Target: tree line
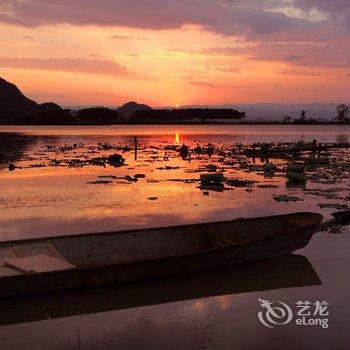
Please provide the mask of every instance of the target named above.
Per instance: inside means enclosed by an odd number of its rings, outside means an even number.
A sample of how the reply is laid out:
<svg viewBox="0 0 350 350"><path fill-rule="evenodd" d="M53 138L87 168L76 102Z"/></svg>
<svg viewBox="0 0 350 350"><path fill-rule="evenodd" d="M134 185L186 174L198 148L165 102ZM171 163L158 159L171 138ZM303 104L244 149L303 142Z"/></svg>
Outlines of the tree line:
<svg viewBox="0 0 350 350"><path fill-rule="evenodd" d="M336 106L336 109L337 115L335 119L335 120L343 124L346 124L350 122L349 116L350 112L350 105L344 104L340 104ZM283 122L289 124L287 123L304 124L311 124L315 123L316 124L320 122L316 119L308 119L306 115L306 111L302 110L300 117L301 118L295 119L289 116L286 116L283 118Z"/></svg>

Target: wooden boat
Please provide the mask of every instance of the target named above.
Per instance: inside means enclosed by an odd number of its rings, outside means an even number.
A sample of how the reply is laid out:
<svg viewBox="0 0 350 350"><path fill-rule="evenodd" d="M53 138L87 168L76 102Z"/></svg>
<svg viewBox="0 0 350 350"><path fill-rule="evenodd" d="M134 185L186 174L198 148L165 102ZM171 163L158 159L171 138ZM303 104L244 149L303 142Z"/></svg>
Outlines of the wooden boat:
<svg viewBox="0 0 350 350"><path fill-rule="evenodd" d="M308 259L301 255L287 254L282 256L241 265L231 266L213 270L197 271L191 273L140 280L91 288L83 288L55 291L32 295L14 296L0 298L0 326L69 317L71 316L92 314L155 305L220 296L225 296L252 292L320 285L322 282Z"/></svg>
<svg viewBox="0 0 350 350"><path fill-rule="evenodd" d="M323 219L322 215L315 213L296 213L290 214L257 218L159 228L154 228L114 232L8 241L0 243L0 296L44 292L43 291L100 285L157 276L162 276L216 268L269 258L293 252L307 245Z"/></svg>

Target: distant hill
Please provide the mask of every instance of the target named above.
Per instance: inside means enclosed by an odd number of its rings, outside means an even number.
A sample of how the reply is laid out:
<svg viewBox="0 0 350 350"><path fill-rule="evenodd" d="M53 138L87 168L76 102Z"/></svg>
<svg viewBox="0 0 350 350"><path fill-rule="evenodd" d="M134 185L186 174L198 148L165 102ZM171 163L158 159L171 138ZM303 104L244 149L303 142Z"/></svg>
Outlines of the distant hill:
<svg viewBox="0 0 350 350"><path fill-rule="evenodd" d="M130 101L119 108L118 111L121 116L126 119L128 119L137 111L146 111L153 110L152 107L149 106L144 104L139 104L133 101Z"/></svg>
<svg viewBox="0 0 350 350"><path fill-rule="evenodd" d="M306 104L298 103L289 104L279 103L260 103L258 104L239 104L234 106L246 111L247 116L248 120L262 118L265 120L277 121L281 121L284 117L289 116L295 119L300 117L302 109L306 111L306 118L320 119L331 120L335 118L337 114L336 109L337 103L304 103Z"/></svg>
<svg viewBox="0 0 350 350"><path fill-rule="evenodd" d="M51 102L42 104L39 104L32 100L28 98L19 90L17 86L1 78L0 79L0 123L5 124L15 122L13 123L17 123L26 118L32 116L39 114L56 112L62 110L61 107L56 104Z"/></svg>
<svg viewBox="0 0 350 350"><path fill-rule="evenodd" d="M316 119L333 120L336 116L336 103L295 103L291 104L279 103L253 103L251 104L234 104L214 105L186 106L183 108L232 108L245 111L248 122L263 118L266 121L282 121L284 117L289 116L295 119L300 118L302 109L306 111L306 117Z"/></svg>

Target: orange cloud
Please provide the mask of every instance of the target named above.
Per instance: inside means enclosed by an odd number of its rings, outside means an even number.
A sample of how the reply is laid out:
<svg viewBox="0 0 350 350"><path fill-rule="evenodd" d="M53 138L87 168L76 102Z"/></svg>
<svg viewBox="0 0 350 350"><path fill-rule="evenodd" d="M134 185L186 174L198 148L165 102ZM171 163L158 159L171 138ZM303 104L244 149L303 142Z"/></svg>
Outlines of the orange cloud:
<svg viewBox="0 0 350 350"><path fill-rule="evenodd" d="M349 81L350 55L347 49L350 43L350 29L348 25L350 2L342 0L252 0L248 1L240 0L150 0L146 2L137 0L99 0L50 0L0 1L0 31L7 34L0 37L1 52L0 57L1 76L24 88L27 94L33 96L58 96L56 102L63 104L117 105L129 100L135 100L155 106L264 102L300 102L350 101Z"/></svg>

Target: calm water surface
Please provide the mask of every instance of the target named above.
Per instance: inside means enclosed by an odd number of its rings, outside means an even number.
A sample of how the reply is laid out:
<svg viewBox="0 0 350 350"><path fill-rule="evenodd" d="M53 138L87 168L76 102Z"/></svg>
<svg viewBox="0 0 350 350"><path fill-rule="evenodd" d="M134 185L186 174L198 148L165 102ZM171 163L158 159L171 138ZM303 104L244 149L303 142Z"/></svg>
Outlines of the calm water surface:
<svg viewBox="0 0 350 350"><path fill-rule="evenodd" d="M245 145L254 142L285 142L310 141L316 138L320 142L347 142L350 138L350 126L107 126L103 127L0 127L0 146L13 157L13 163L19 167L12 172L8 170L8 163L0 164L0 239L103 231L218 220L301 211L316 211L328 218L333 209L319 208L320 203L348 205L349 178L345 176L332 183L325 181L309 181L305 187L289 187L281 173L272 178L266 178L261 171L262 161L241 158L235 160L250 166L225 165L220 154L194 156L190 163L178 157L178 153L164 148L185 143L191 147L213 145L219 150L227 152L241 143ZM5 314L0 320L0 349L21 349L29 343L38 348L57 349L143 349L148 346L157 349L259 349L347 349L350 339L347 331L350 312L347 294L350 287L349 228L342 233L334 235L319 232L305 249L297 252L301 257L287 261L282 260L272 264L260 263L242 272L227 269L219 274L208 273L170 281L131 287L124 291L101 290L98 298L88 295L82 297L91 300L74 311L72 305L79 305L75 296L65 295L66 305L59 304L59 296L47 302L46 318L39 313L33 318L30 310L24 311L19 325ZM258 299L280 300L292 306L298 301L329 301L329 329L312 326L298 326L291 324L270 329L259 323L257 315L260 310ZM201 168L212 163L225 170L225 177L254 180L254 186L251 191L245 187L228 189L222 192L210 191L209 196L204 196L197 181ZM123 167L81 166L81 162L99 156L106 156L119 152L126 160ZM281 203L273 199L273 195L286 195L298 197L301 201ZM334 188L337 196L325 197L307 191ZM344 163L350 162L348 150L336 151L332 156ZM145 174L138 182L126 182L123 177ZM40 300L22 300L23 305L46 305ZM138 136L138 159L134 160L134 135ZM285 166L284 160L270 160L279 167ZM100 149L103 143L113 144L114 149ZM105 305L104 299L113 300L113 294L117 302ZM131 298L132 291L145 290ZM62 315L55 313L55 309L65 310ZM93 311L88 305L98 305ZM14 304L13 314L19 313ZM104 184L95 181L111 181Z"/></svg>

